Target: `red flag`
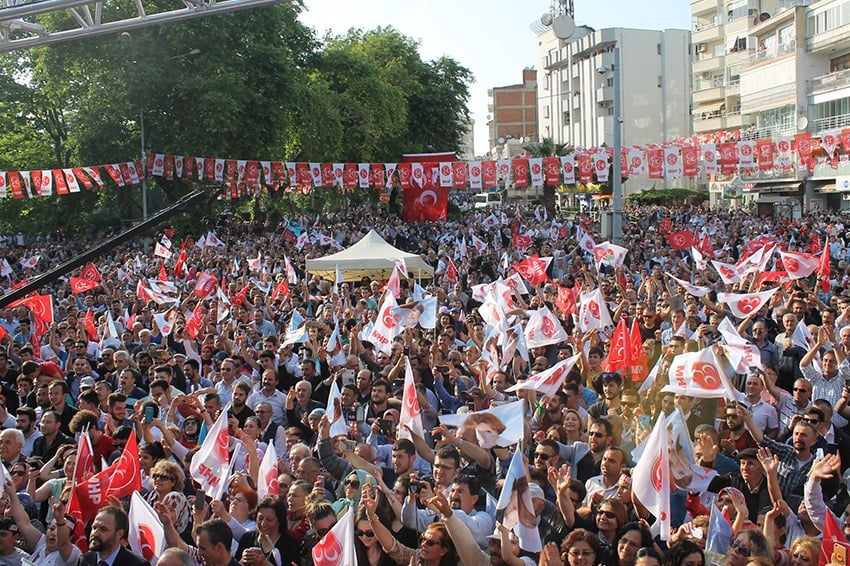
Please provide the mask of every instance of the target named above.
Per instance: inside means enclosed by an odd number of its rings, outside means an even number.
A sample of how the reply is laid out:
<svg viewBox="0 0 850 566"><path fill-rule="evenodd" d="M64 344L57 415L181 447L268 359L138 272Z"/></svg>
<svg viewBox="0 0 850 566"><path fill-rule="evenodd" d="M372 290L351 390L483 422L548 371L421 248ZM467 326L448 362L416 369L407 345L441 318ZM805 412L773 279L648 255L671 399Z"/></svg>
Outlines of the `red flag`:
<svg viewBox="0 0 850 566"><path fill-rule="evenodd" d="M773 154L774 152L772 139L762 139L756 141L756 148L758 168L761 170L768 170L773 168Z"/></svg>
<svg viewBox="0 0 850 566"><path fill-rule="evenodd" d="M830 261L829 242L827 237L820 260L820 265L818 269L818 279L820 282L821 288L824 292L828 292L830 288Z"/></svg>
<svg viewBox="0 0 850 566"><path fill-rule="evenodd" d="M634 381L641 381L649 374L648 360L645 352L642 347L643 343L637 319L633 319L630 336L630 356L629 363L631 379Z"/></svg>
<svg viewBox="0 0 850 566"><path fill-rule="evenodd" d="M187 259L186 246L187 244L185 240L181 245L181 249L177 259L173 270L175 277L185 277L185 263Z"/></svg>
<svg viewBox="0 0 850 566"><path fill-rule="evenodd" d="M669 217L665 217L662 221L660 228L661 233L666 235L670 233L672 229L672 223Z"/></svg>
<svg viewBox="0 0 850 566"><path fill-rule="evenodd" d="M194 289L194 293L200 298L204 298L214 292L218 282L218 278L208 272L204 271L199 273L197 279Z"/></svg>
<svg viewBox="0 0 850 566"><path fill-rule="evenodd" d="M445 218L447 210L449 188L436 186L431 179L431 175L426 173L421 185L416 181L411 183L410 189L403 191L403 218L405 222L423 221L434 222Z"/></svg>
<svg viewBox="0 0 850 566"><path fill-rule="evenodd" d="M245 285L235 296L231 298L231 303L237 306L243 306L249 289L249 285Z"/></svg>
<svg viewBox="0 0 850 566"><path fill-rule="evenodd" d="M544 157L543 159L544 177L545 183L550 186L559 185L561 182L561 169L558 157Z"/></svg>
<svg viewBox="0 0 850 566"><path fill-rule="evenodd" d="M481 166L482 184L483 188L486 189L495 188L497 185L497 177L496 162L494 161L490 160L488 161L483 161Z"/></svg>
<svg viewBox="0 0 850 566"><path fill-rule="evenodd" d="M159 273L157 279L160 281L168 281L168 277L167 270L166 270L164 262L163 262L160 267Z"/></svg>
<svg viewBox="0 0 850 566"><path fill-rule="evenodd" d="M81 278L96 282L101 282L102 278L97 268L94 264L90 262L83 269L80 275Z"/></svg>
<svg viewBox="0 0 850 566"><path fill-rule="evenodd" d="M827 510L822 535L822 539L821 550L819 558L818 566L824 566L831 562L835 544L839 544L847 549L850 548L850 544L847 544L847 540L842 527L838 522L835 516L831 511Z"/></svg>
<svg viewBox="0 0 850 566"><path fill-rule="evenodd" d="M465 189L467 185L467 181L468 171L467 162L463 161L456 161L452 163L452 172L453 188L458 189Z"/></svg>
<svg viewBox="0 0 850 566"><path fill-rule="evenodd" d="M558 285L558 296L554 303L564 315L571 315L577 313L577 306L573 289Z"/></svg>
<svg viewBox="0 0 850 566"><path fill-rule="evenodd" d="M446 279L448 283L454 284L457 280L458 276L458 272L456 267L450 258L446 270Z"/></svg>
<svg viewBox="0 0 850 566"><path fill-rule="evenodd" d="M696 146L683 146L681 149L681 155L683 167L683 175L686 177L695 177L699 175L699 148Z"/></svg>
<svg viewBox="0 0 850 566"><path fill-rule="evenodd" d="M13 302L9 304L9 308L14 308L20 306L24 306L32 312L33 316L46 323L51 325L54 321L53 312L53 300L52 295L31 295L22 299Z"/></svg>
<svg viewBox="0 0 850 566"><path fill-rule="evenodd" d="M110 471L109 481L109 485L105 495L108 497L113 496L119 498L129 496L135 491L141 491L142 488L138 446L135 431L131 431L130 435L120 457L112 465L103 471Z"/></svg>
<svg viewBox="0 0 850 566"><path fill-rule="evenodd" d="M540 258L536 254L512 266L524 279L534 286L538 286L546 281L547 277L546 273L547 265L546 261Z"/></svg>
<svg viewBox="0 0 850 566"><path fill-rule="evenodd" d="M714 252L708 235L706 234L699 243L698 248L701 254L707 259L714 259Z"/></svg>
<svg viewBox="0 0 850 566"><path fill-rule="evenodd" d="M73 294L81 294L98 287L98 283L94 281L85 278L71 277L69 278L71 289Z"/></svg>
<svg viewBox="0 0 850 566"><path fill-rule="evenodd" d="M192 314L186 322L185 327L187 332L192 339L196 339L200 331L203 317L203 310L201 304L199 302L193 310Z"/></svg>
<svg viewBox="0 0 850 566"><path fill-rule="evenodd" d="M804 166L808 165L812 158L812 141L810 133L801 133L794 136L800 163Z"/></svg>
<svg viewBox="0 0 850 566"><path fill-rule="evenodd" d="M593 161L591 155L587 153L582 153L576 155L576 164L579 174L579 182L583 184L589 183L592 181L593 167Z"/></svg>
<svg viewBox="0 0 850 566"><path fill-rule="evenodd" d="M515 232L512 236L513 245L517 248L521 249L525 249L532 245L533 241L531 237Z"/></svg>
<svg viewBox="0 0 850 566"><path fill-rule="evenodd" d="M611 338L611 344L608 356L602 366L602 372L614 372L622 370L628 366L631 358L631 338L626 326L625 318L620 318Z"/></svg>
<svg viewBox="0 0 850 566"><path fill-rule="evenodd" d="M289 294L289 288L286 279L283 279L275 288L272 293L271 297L272 301L276 300L279 295L285 300Z"/></svg>
<svg viewBox="0 0 850 566"><path fill-rule="evenodd" d="M97 336L97 331L94 320L92 312L90 308L86 313L84 320L86 329L90 339Z"/></svg>
<svg viewBox="0 0 850 566"><path fill-rule="evenodd" d="M528 160L523 158L513 158L512 165L514 176L514 183L517 188L528 186L529 182L528 176L529 172L528 164Z"/></svg>
<svg viewBox="0 0 850 566"><path fill-rule="evenodd" d="M679 250L688 248L694 245L693 233L687 229L667 235L667 239L671 247L675 250Z"/></svg>

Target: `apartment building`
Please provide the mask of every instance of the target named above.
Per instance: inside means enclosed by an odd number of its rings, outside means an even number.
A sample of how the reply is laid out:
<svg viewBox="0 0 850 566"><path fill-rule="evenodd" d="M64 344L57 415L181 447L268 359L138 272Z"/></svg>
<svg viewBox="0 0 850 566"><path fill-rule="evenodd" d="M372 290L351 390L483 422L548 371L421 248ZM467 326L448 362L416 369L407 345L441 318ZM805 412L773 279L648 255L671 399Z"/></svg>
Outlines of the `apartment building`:
<svg viewBox="0 0 850 566"><path fill-rule="evenodd" d="M488 107L488 122L490 157L496 159L509 158L521 152L523 145L537 140L538 125L537 112L537 69L527 68L522 71L522 83L488 89L489 102Z"/></svg>
<svg viewBox="0 0 850 566"><path fill-rule="evenodd" d="M587 148L613 145L615 123L613 66L619 69L620 79L622 146L655 144L689 136L691 132L690 100L691 78L689 49L690 33L686 30L650 30L619 28L595 29L580 25L570 40L558 40L550 28L536 27L531 28L537 32L539 67L537 93L540 138L550 138L557 142ZM624 186L627 193L638 191L658 182L632 178ZM619 61L615 61L615 47L619 48ZM679 186L688 181L679 179L674 182Z"/></svg>

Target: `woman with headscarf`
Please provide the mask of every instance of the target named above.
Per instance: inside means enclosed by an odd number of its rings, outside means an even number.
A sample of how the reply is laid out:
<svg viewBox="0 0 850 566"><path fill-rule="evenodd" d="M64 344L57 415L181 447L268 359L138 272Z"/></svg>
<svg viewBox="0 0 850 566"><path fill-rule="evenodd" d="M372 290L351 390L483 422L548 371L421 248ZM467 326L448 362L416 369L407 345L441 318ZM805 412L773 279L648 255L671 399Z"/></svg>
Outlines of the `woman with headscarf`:
<svg viewBox="0 0 850 566"><path fill-rule="evenodd" d="M377 484L373 475L361 470L354 470L345 477L343 484L343 496L333 502L332 507L337 517L340 518L347 510L352 509L356 511L360 501L361 495L361 487L367 483Z"/></svg>

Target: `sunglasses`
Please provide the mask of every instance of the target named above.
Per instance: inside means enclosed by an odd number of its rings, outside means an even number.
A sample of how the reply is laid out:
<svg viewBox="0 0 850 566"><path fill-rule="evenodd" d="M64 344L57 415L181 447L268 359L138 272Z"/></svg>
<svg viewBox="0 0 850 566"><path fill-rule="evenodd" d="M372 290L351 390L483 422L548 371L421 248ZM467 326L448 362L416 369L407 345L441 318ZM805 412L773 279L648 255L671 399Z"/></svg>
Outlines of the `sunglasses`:
<svg viewBox="0 0 850 566"><path fill-rule="evenodd" d="M535 453L534 455L536 459L540 459L544 461L547 461L550 457L550 455L543 453Z"/></svg>
<svg viewBox="0 0 850 566"><path fill-rule="evenodd" d="M730 544L730 550L733 549L743 555L748 556L750 555L750 550L748 546L736 540Z"/></svg>
<svg viewBox="0 0 850 566"><path fill-rule="evenodd" d="M20 476L22 477L26 475L26 472L22 470L12 470L14 471L10 471L10 475L15 476Z"/></svg>
<svg viewBox="0 0 850 566"><path fill-rule="evenodd" d="M364 536L370 538L374 537L375 535L374 531L370 530L367 531L355 530L355 535L359 537L360 536Z"/></svg>
<svg viewBox="0 0 850 566"><path fill-rule="evenodd" d="M612 511L610 511L602 510L601 509L597 511L597 516L604 516L609 519L616 519L618 515Z"/></svg>
<svg viewBox="0 0 850 566"><path fill-rule="evenodd" d="M442 544L441 543L433 539L424 539L421 544L429 547L434 546Z"/></svg>
<svg viewBox="0 0 850 566"><path fill-rule="evenodd" d="M151 476L154 480L169 481L175 481L175 480L172 476L164 474L160 474L156 473L158 474L154 474Z"/></svg>
<svg viewBox="0 0 850 566"><path fill-rule="evenodd" d="M343 484L347 487L359 488L361 484L359 480L348 480Z"/></svg>
<svg viewBox="0 0 850 566"><path fill-rule="evenodd" d="M601 432L592 432L588 434L590 435L589 436L596 438L603 438L609 435L606 434Z"/></svg>

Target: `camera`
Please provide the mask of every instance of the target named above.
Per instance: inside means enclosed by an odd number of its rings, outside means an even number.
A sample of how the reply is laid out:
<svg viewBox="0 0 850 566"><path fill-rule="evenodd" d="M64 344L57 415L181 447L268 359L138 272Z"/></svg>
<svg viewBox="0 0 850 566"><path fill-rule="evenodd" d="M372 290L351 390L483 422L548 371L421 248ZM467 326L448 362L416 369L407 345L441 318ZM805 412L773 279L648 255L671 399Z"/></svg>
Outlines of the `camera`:
<svg viewBox="0 0 850 566"><path fill-rule="evenodd" d="M417 495L422 491L423 487L431 488L432 492L436 481L432 476L423 476L423 477L411 480L410 482L409 489L410 493Z"/></svg>

